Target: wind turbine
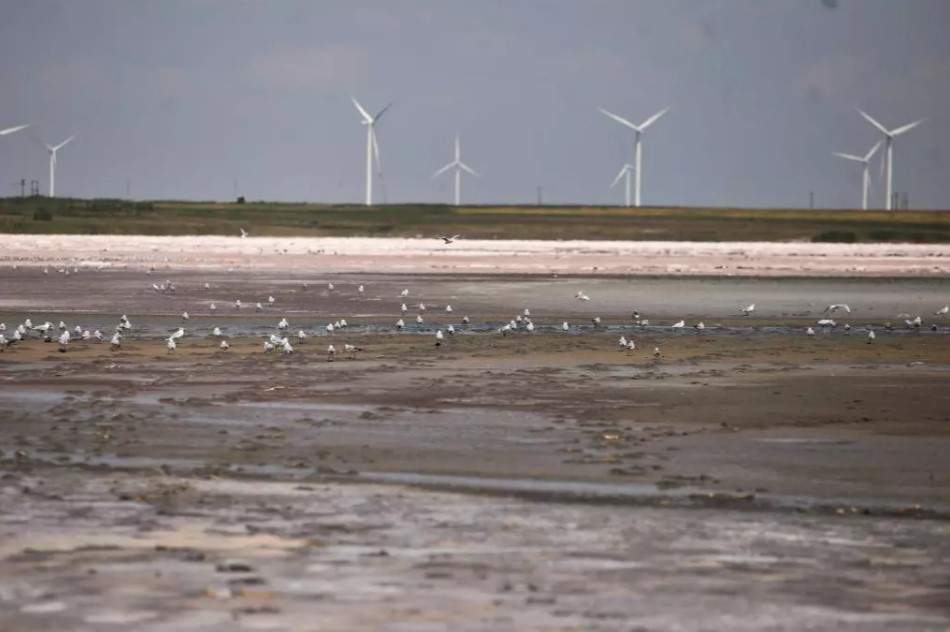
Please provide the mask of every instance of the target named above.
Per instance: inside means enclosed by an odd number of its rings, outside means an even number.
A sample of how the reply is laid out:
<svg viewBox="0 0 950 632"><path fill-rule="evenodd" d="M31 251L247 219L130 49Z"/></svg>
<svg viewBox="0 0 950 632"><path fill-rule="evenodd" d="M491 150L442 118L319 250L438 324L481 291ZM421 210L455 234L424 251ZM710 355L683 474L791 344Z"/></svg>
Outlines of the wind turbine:
<svg viewBox="0 0 950 632"><path fill-rule="evenodd" d="M640 125L636 125L624 118L610 112L602 108L597 109L606 116L635 131L635 154L634 158L635 180L635 206L639 207L641 202L642 157L642 150L641 137L644 130L654 123L668 111L670 107L667 107L646 119Z"/></svg>
<svg viewBox="0 0 950 632"><path fill-rule="evenodd" d="M621 168L610 187L612 189L625 175L625 206L630 207L631 205L631 174L634 170L634 166L628 163Z"/></svg>
<svg viewBox="0 0 950 632"><path fill-rule="evenodd" d="M893 149L893 140L898 136L908 131L923 122L923 119L919 120L891 130L889 130L876 120L862 110L856 110L870 123L884 135L885 151L884 158L886 161L886 201L885 208L892 211Z"/></svg>
<svg viewBox="0 0 950 632"><path fill-rule="evenodd" d="M460 142L459 135L455 136L455 151L454 160L441 168L434 173L432 177L436 178L454 167L455 169L454 177L455 193L454 200L455 206L460 206L461 180L461 173L464 171L475 176L480 175L470 167L461 161Z"/></svg>
<svg viewBox="0 0 950 632"><path fill-rule="evenodd" d="M55 170L57 159L57 151L73 140L74 136L72 136L56 146L45 145L50 156L49 169L49 197L55 197Z"/></svg>
<svg viewBox="0 0 950 632"><path fill-rule="evenodd" d="M868 205L870 182L870 160L880 147L882 141L878 141L865 156L860 156L835 151L834 155L849 160L861 163L863 166L862 189L862 209L867 211Z"/></svg>
<svg viewBox="0 0 950 632"><path fill-rule="evenodd" d="M11 134L24 129L30 126L30 124L21 125L0 130L0 136L3 136Z"/></svg>
<svg viewBox="0 0 950 632"><path fill-rule="evenodd" d="M375 131L375 127L381 117L392 104L390 103L377 113L375 117L370 115L353 96L350 98L362 117L362 124L367 126L366 182L365 206L372 206L372 182L373 178L372 169L374 155L378 169L380 167L379 151Z"/></svg>

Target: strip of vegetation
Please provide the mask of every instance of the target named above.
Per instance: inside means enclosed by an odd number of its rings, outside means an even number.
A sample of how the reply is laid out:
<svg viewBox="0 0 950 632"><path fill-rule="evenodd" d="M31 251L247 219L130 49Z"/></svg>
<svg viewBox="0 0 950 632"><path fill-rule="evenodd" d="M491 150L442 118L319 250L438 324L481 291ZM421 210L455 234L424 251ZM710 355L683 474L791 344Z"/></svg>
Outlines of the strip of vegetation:
<svg viewBox="0 0 950 632"><path fill-rule="evenodd" d="M263 202L230 203L179 201L132 201L112 199L81 199L32 197L0 199L0 231L10 233L193 235L237 235L242 227L253 235L292 236L434 236L444 233L458 233L470 238L506 239L678 240L697 241L807 241L844 243L879 242L950 243L950 212L817 211L789 209L632 208L600 207L475 206L456 208L444 205L407 204L377 206L269 203Z"/></svg>

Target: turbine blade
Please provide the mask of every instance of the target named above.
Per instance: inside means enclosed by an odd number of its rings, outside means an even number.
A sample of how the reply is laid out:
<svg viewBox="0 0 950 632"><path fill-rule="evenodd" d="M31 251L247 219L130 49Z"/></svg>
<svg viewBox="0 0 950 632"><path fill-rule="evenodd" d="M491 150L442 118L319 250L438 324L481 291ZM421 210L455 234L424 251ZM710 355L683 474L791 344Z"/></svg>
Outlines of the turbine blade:
<svg viewBox="0 0 950 632"><path fill-rule="evenodd" d="M662 110L658 112L641 123L639 127L640 131L644 130L655 122L668 112L670 108L667 107Z"/></svg>
<svg viewBox="0 0 950 632"><path fill-rule="evenodd" d="M627 171L628 167L627 165L624 165L619 172L611 184L609 189L612 189L620 181Z"/></svg>
<svg viewBox="0 0 950 632"><path fill-rule="evenodd" d="M636 131L640 131L638 127L628 120L624 118L610 112L602 108L598 108L599 111L606 116Z"/></svg>
<svg viewBox="0 0 950 632"><path fill-rule="evenodd" d="M363 118L365 123L373 123L373 118L369 114L355 98L351 96L351 100Z"/></svg>
<svg viewBox="0 0 950 632"><path fill-rule="evenodd" d="M11 134L24 129L30 126L30 124L24 124L26 125L21 125L0 130L0 136Z"/></svg>
<svg viewBox="0 0 950 632"><path fill-rule="evenodd" d="M456 135L455 140L455 160L458 161L460 160L460 140L459 135Z"/></svg>
<svg viewBox="0 0 950 632"><path fill-rule="evenodd" d="M382 116L393 104L393 102L390 102L383 108L378 112L373 120L374 120L374 122L378 121Z"/></svg>
<svg viewBox="0 0 950 632"><path fill-rule="evenodd" d="M881 141L878 141L871 149L866 155L864 159L866 162L870 160L876 152L877 152L881 145Z"/></svg>
<svg viewBox="0 0 950 632"><path fill-rule="evenodd" d="M849 160L860 162L865 162L864 158L854 155L845 153L837 152L835 151L833 155Z"/></svg>
<svg viewBox="0 0 950 632"><path fill-rule="evenodd" d="M875 127L884 134L889 136L890 132L880 123L864 111L857 109L860 115L862 116Z"/></svg>
<svg viewBox="0 0 950 632"><path fill-rule="evenodd" d="M454 161L447 164L441 168L436 171L432 176L432 178L436 178L444 173L454 166L456 165Z"/></svg>
<svg viewBox="0 0 950 632"><path fill-rule="evenodd" d="M906 132L923 122L923 119L911 123L903 126L891 131L891 136L897 136Z"/></svg>
<svg viewBox="0 0 950 632"><path fill-rule="evenodd" d="M377 138L375 132L375 128L371 126L370 130L373 150L378 173L380 176L382 172L381 167L380 155L379 150Z"/></svg>
<svg viewBox="0 0 950 632"><path fill-rule="evenodd" d="M474 176L480 176L477 172L461 161L456 161L459 168Z"/></svg>
<svg viewBox="0 0 950 632"><path fill-rule="evenodd" d="M67 139L58 145L54 146L51 151L56 151L63 147L70 142L76 137L72 136Z"/></svg>

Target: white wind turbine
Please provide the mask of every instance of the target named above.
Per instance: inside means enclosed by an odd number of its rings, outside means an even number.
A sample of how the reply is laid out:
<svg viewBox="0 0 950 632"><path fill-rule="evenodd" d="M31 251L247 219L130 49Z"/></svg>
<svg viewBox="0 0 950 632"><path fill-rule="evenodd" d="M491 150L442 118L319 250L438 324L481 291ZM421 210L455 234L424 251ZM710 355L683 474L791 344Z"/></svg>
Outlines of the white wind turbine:
<svg viewBox="0 0 950 632"><path fill-rule="evenodd" d="M667 107L643 121L640 125L636 125L624 118L610 112L602 108L598 108L599 111L610 118L627 127L635 131L634 167L635 173L635 206L639 207L641 203L642 158L642 148L641 137L644 130L654 123L668 111L670 107Z"/></svg>
<svg viewBox="0 0 950 632"><path fill-rule="evenodd" d="M454 160L441 168L434 173L432 177L436 178L454 167L454 202L455 206L460 206L461 188L461 173L464 171L475 176L480 175L470 167L461 161L460 142L459 136L456 134L455 143L455 151Z"/></svg>
<svg viewBox="0 0 950 632"><path fill-rule="evenodd" d="M626 163L618 173L610 187L612 189L625 175L625 206L630 207L631 205L631 175L634 170L633 164Z"/></svg>
<svg viewBox="0 0 950 632"><path fill-rule="evenodd" d="M57 159L57 151L73 140L74 136L72 136L56 146L45 145L49 153L49 197L55 197L55 170Z"/></svg>
<svg viewBox="0 0 950 632"><path fill-rule="evenodd" d="M891 130L889 130L876 120L862 110L858 109L858 112L870 123L884 135L885 151L883 158L886 162L886 193L885 208L892 211L893 151L893 140L898 136L908 131L923 122L923 119L919 120Z"/></svg>
<svg viewBox="0 0 950 632"><path fill-rule="evenodd" d="M878 141L865 156L860 156L835 151L834 155L849 160L861 163L863 166L862 189L862 209L867 211L869 198L870 182L870 161L881 145L881 141Z"/></svg>
<svg viewBox="0 0 950 632"><path fill-rule="evenodd" d="M384 113L393 103L388 104L374 116L371 116L354 97L350 97L353 103L359 112L363 119L362 124L367 126L366 183L365 205L372 206L372 186L373 176L372 172L373 158L375 157L377 168L380 168L379 152L377 139L375 132L375 127L381 117Z"/></svg>
<svg viewBox="0 0 950 632"><path fill-rule="evenodd" d="M21 125L0 130L0 136L3 136L11 134L24 129L30 126L30 124Z"/></svg>

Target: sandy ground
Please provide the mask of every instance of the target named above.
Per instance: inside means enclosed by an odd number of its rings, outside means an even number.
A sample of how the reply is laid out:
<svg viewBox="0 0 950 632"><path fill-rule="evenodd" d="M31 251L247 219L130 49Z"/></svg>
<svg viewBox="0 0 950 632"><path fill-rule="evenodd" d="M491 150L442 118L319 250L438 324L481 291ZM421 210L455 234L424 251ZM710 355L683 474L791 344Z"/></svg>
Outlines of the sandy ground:
<svg viewBox="0 0 950 632"><path fill-rule="evenodd" d="M950 318L933 314L950 299L947 278L650 278L466 274L333 273L327 269L278 271L276 256L249 256L231 272L221 262L191 270L179 261L149 274L140 261L119 258L107 268L66 273L29 264L52 255L39 251L0 271L0 318L9 328L27 318L109 331L124 312L134 325L119 351L91 342L71 343L65 354L33 335L0 355L0 630L314 629L621 630L789 629L930 630L950 626ZM290 356L263 353L262 342L283 316L310 335ZM502 336L496 328L528 307L538 331ZM835 302L847 302L853 311L832 314L838 326L803 334ZM188 331L173 354L163 339L181 325ZM433 333L451 322L460 330L436 348ZM406 331L393 329L403 301L410 305ZM232 349L219 351L212 327L222 326ZM637 340L637 351L618 351L620 334ZM920 330L906 328L903 313L923 316ZM323 326L342 317L350 326L329 335ZM420 301L427 305L421 326L413 323ZM758 309L747 318L738 309L754 301ZM342 351L330 363L325 352L330 343ZM175 293L151 289L170 279ZM651 324L634 324L634 308ZM670 328L682 316L691 327ZM868 325L879 337L867 345ZM362 350L343 354L345 342Z"/></svg>
<svg viewBox="0 0 950 632"><path fill-rule="evenodd" d="M437 239L367 238L276 238L83 236L41 235L0 235L0 262L25 262L52 266L77 265L180 269L242 269L286 271L314 267L326 272L348 272L385 271L395 273L561 274L622 275L881 277L908 276L947 277L950 273L950 245L779 243L737 242L733 243L474 240L463 239L447 246Z"/></svg>

